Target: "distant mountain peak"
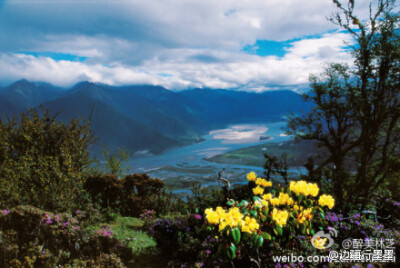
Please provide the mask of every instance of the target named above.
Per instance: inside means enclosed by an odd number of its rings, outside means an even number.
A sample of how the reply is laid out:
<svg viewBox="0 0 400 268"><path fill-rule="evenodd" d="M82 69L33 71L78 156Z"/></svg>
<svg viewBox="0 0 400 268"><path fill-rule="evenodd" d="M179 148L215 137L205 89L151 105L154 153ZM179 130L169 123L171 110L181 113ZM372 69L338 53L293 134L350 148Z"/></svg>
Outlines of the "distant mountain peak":
<svg viewBox="0 0 400 268"><path fill-rule="evenodd" d="M96 86L97 84L93 82L87 81L82 81L77 83L71 88L74 88L85 87L90 86Z"/></svg>
<svg viewBox="0 0 400 268"><path fill-rule="evenodd" d="M10 87L18 87L25 86L23 87L30 86L35 86L35 83L32 82L27 80L28 79L22 79L20 80L19 80L11 84Z"/></svg>

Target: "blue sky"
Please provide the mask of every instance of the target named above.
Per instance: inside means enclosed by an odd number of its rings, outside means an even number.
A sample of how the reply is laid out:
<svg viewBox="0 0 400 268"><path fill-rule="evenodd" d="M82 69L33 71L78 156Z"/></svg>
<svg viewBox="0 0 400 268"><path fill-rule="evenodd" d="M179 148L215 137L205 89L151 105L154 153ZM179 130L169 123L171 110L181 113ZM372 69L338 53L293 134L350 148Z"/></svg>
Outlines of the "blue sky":
<svg viewBox="0 0 400 268"><path fill-rule="evenodd" d="M218 0L151 0L147 1L59 0L0 0L0 77L0 86L22 78L34 81L43 81L67 87L83 80L114 85L139 84L149 84L160 85L170 89L180 89L198 87L223 88L238 88L255 91L283 88L299 90L307 86L309 73L320 73L327 62L350 62L350 58L343 48L344 42L350 38L326 20L335 10L331 0L274 0L262 1L256 0L240 1ZM364 14L368 7L367 1L357 1L360 14Z"/></svg>

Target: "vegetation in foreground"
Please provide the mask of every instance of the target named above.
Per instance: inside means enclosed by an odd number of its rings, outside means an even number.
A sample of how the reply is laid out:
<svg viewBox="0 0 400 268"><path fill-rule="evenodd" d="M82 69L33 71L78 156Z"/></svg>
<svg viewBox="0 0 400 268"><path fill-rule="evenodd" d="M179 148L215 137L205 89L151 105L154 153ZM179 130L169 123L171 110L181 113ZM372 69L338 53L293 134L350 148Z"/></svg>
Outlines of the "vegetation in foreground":
<svg viewBox="0 0 400 268"><path fill-rule="evenodd" d="M348 266L349 263L331 263L326 260L316 263L276 261L273 256L292 255L299 256L326 255L332 250L341 250L344 239L356 239L367 245L376 240L385 243L385 255L371 260L357 260L350 264L356 266L397 266L394 262L400 251L399 176L400 99L398 79L399 54L398 17L393 11L395 1L378 1L377 11L365 22L361 21L353 14L354 0L346 6L334 0L339 12L332 20L355 37L356 44L352 51L356 62L353 69L340 64L331 64L321 77L311 77L311 93L305 96L315 104L313 114L293 115L289 122L290 133L300 140L313 140L328 152L322 162L307 166L308 174L289 182L284 162L275 157L267 157L264 176L251 173L247 175L248 184L232 188L227 180L221 189L209 189L194 185L193 194L185 199L174 198L165 190L163 181L141 174L124 174L123 162L108 154L105 169L100 167L89 157L88 148L93 141L88 124L77 120L61 122L46 112L31 111L21 114L20 118L0 122L0 264L4 267L123 267L149 266L154 267L206 267L331 266ZM333 242L321 233L333 228L338 232ZM281 175L285 184L273 183L270 179L272 172Z"/></svg>

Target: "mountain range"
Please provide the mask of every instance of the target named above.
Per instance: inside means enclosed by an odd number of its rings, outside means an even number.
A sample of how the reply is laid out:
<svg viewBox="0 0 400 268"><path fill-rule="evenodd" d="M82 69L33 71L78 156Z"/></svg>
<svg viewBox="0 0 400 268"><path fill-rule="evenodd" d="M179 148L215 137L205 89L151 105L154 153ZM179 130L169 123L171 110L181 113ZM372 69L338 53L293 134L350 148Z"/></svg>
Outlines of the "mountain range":
<svg viewBox="0 0 400 268"><path fill-rule="evenodd" d="M60 120L69 120L74 117L88 118L93 110L91 125L92 130L97 137L97 143L90 149L96 154L104 147L111 151L122 148L132 153L161 153L171 148L200 142L204 134L213 129L220 128L237 123L262 122L282 120L282 117L288 113L308 109L308 104L304 103L300 95L292 91L270 91L259 93L218 89L192 89L181 91L172 91L159 86L143 85L122 86L118 87L88 82L81 82L70 88L63 88L40 82L32 82L25 80L20 80L8 86L0 89L0 117L4 118L41 106L56 114Z"/></svg>

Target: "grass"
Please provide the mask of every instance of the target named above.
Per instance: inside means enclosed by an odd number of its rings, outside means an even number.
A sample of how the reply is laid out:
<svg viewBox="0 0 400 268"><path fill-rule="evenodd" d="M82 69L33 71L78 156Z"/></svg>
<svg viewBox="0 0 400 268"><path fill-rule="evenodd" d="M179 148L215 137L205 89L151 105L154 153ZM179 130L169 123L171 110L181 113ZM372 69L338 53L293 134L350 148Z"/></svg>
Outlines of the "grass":
<svg viewBox="0 0 400 268"><path fill-rule="evenodd" d="M130 217L117 217L115 221L109 225L113 231L113 235L119 240L124 242L127 246L131 247L134 253L139 254L145 252L150 248L154 248L156 246L156 242L144 231L140 229L143 226L144 222L138 218Z"/></svg>
<svg viewBox="0 0 400 268"><path fill-rule="evenodd" d="M88 228L91 232L95 232L103 227L107 226L111 228L113 236L126 245L131 248L135 258L129 267L164 267L166 266L164 258L158 253L157 244L152 237L147 234L143 227L144 223L141 219L133 217L126 217L118 216L110 222L97 224Z"/></svg>

